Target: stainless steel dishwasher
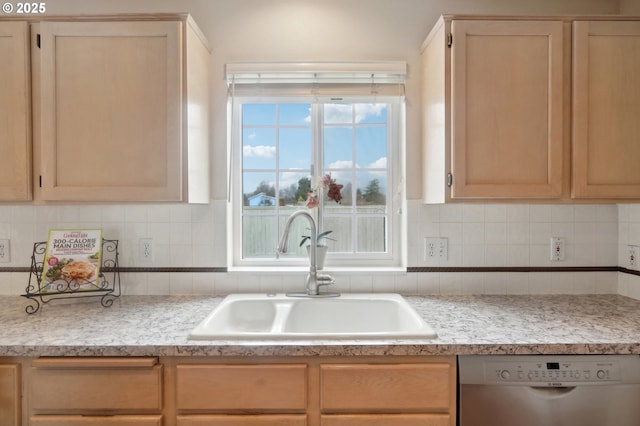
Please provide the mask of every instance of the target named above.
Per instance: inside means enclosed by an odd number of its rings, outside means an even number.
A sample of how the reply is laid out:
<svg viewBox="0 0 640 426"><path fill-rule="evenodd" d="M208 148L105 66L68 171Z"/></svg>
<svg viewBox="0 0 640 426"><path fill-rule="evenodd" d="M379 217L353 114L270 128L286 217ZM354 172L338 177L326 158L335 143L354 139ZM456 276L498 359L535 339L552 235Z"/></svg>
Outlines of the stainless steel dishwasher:
<svg viewBox="0 0 640 426"><path fill-rule="evenodd" d="M640 426L640 355L547 355L525 356L515 355L501 356L459 356L459 381L458 426Z"/></svg>

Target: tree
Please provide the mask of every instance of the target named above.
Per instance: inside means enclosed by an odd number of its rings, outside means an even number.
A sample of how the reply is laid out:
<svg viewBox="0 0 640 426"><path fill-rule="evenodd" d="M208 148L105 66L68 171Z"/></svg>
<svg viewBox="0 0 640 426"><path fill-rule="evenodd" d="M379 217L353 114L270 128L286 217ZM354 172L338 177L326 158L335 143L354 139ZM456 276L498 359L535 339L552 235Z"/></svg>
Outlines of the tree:
<svg viewBox="0 0 640 426"><path fill-rule="evenodd" d="M268 196L275 197L275 186L271 185L267 182L266 181L262 181L256 188L252 194L250 195L254 195L258 194L263 193Z"/></svg>
<svg viewBox="0 0 640 426"><path fill-rule="evenodd" d="M380 190L380 183L378 179L372 179L367 186L362 194L362 198L366 204L371 204L382 205L386 203L386 198L384 194Z"/></svg>
<svg viewBox="0 0 640 426"><path fill-rule="evenodd" d="M311 179L308 177L303 177L305 178L301 178L298 182L298 187L295 196L296 200L306 200L307 196L307 193L311 191Z"/></svg>
<svg viewBox="0 0 640 426"><path fill-rule="evenodd" d="M298 200L297 194L298 188L295 184L291 184L288 188L282 189L280 191L280 205L282 206L289 205L293 205L297 204Z"/></svg>

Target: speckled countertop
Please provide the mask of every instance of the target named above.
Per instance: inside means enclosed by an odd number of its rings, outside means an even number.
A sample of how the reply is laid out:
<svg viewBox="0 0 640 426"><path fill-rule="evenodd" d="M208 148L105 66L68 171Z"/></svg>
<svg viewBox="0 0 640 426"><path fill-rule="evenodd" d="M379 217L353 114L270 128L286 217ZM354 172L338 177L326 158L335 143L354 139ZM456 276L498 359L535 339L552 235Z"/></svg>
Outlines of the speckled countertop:
<svg viewBox="0 0 640 426"><path fill-rule="evenodd" d="M438 339L419 341L386 340L382 341L265 341L255 342L187 341L188 332L207 315L221 301L222 297L198 296L124 296L116 300L111 308L103 308L97 298L71 302L52 301L34 315L27 315L24 310L27 304L25 298L9 296L0 297L0 356L228 356L393 355L518 354L567 354L640 353L640 301L616 295L548 295L544 296L411 296L405 297L416 310L438 333Z"/></svg>

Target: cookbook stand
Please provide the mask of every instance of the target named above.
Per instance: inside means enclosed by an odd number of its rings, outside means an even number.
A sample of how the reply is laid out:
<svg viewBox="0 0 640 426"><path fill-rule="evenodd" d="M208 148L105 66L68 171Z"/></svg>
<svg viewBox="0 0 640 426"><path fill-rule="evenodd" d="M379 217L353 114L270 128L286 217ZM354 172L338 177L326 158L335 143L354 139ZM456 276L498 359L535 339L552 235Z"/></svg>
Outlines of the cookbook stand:
<svg viewBox="0 0 640 426"><path fill-rule="evenodd" d="M26 293L20 296L27 298L30 304L25 307L26 314L34 314L40 309L41 305L52 300L91 297L100 297L102 306L107 307L112 306L115 299L121 295L118 256L118 240L112 240L102 239L102 245L101 264L98 276L91 280L75 281L68 281L61 278L47 284L45 288L41 287L46 246L46 242L35 242L31 258L31 266L28 284L26 288Z"/></svg>

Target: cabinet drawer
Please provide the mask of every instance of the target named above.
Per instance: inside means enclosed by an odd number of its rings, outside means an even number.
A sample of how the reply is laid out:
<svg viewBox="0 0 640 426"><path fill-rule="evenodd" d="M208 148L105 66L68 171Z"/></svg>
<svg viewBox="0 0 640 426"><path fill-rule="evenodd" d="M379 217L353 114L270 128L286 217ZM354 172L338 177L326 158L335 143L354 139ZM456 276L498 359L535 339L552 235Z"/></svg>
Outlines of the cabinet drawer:
<svg viewBox="0 0 640 426"><path fill-rule="evenodd" d="M306 426L306 415L201 415L199 416L179 416L177 426Z"/></svg>
<svg viewBox="0 0 640 426"><path fill-rule="evenodd" d="M321 408L323 412L336 412L359 411L378 412L435 411L448 412L451 395L451 370L449 364L407 364L385 365L358 365L336 364L336 365L321 365Z"/></svg>
<svg viewBox="0 0 640 426"><path fill-rule="evenodd" d="M307 366L302 364L285 364L281 365L183 365L177 366L177 409L182 410L283 410L305 411L307 401Z"/></svg>
<svg viewBox="0 0 640 426"><path fill-rule="evenodd" d="M162 366L158 365L156 358L68 358L40 358L32 362L29 396L32 409L39 412L68 413L92 411L159 411L162 407Z"/></svg>
<svg viewBox="0 0 640 426"><path fill-rule="evenodd" d="M65 415L57 416L42 415L31 417L30 426L162 426L162 415L120 415L110 416L75 416Z"/></svg>
<svg viewBox="0 0 640 426"><path fill-rule="evenodd" d="M451 421L450 416L445 414L393 414L385 415L379 414L377 415L325 415L321 417L321 426L419 426L449 426Z"/></svg>

